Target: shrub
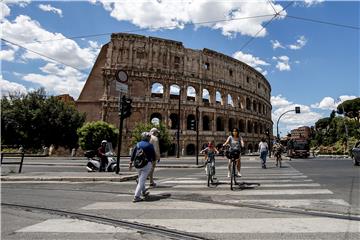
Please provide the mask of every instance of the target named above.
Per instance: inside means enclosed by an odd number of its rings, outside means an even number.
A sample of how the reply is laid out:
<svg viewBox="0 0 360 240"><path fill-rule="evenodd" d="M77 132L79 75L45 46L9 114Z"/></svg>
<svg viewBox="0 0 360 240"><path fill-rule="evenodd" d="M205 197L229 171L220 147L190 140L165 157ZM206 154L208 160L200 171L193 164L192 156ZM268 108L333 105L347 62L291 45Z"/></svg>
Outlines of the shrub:
<svg viewBox="0 0 360 240"><path fill-rule="evenodd" d="M100 145L102 140L106 140L109 142L111 142L114 147L117 145L118 131L114 126L108 123L101 121L97 121L95 122L89 122L85 124L77 131L79 138L79 143L80 147L84 150L93 150L97 149Z"/></svg>

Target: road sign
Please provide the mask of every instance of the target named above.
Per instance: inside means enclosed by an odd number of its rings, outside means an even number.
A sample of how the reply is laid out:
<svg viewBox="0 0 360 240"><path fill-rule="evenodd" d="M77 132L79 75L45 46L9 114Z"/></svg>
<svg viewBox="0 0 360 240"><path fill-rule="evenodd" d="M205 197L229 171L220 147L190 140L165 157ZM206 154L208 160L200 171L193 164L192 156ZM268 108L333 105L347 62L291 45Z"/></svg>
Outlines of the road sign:
<svg viewBox="0 0 360 240"><path fill-rule="evenodd" d="M116 91L119 91L123 93L128 93L128 85L123 83L117 82L116 83Z"/></svg>

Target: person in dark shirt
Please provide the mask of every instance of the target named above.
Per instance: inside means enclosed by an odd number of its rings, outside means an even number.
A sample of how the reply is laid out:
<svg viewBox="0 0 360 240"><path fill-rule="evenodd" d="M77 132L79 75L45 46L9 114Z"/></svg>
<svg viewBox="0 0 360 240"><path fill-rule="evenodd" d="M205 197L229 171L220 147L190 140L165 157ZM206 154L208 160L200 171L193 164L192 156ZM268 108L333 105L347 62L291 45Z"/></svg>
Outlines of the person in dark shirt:
<svg viewBox="0 0 360 240"><path fill-rule="evenodd" d="M108 141L104 140L101 142L101 146L100 146L97 151L97 155L100 159L100 168L99 170L100 172L105 171L106 166L108 161L107 159L106 152L106 148L107 142Z"/></svg>
<svg viewBox="0 0 360 240"><path fill-rule="evenodd" d="M143 132L141 135L142 139L141 141L137 143L132 154L129 164L129 169L131 170L133 163L135 159L136 153L138 149L139 148L144 149L143 150L148 161L146 165L144 167L137 169L138 173L138 184L137 184L134 196L133 202L136 202L143 201L143 198L141 198L141 194L144 197L148 196L149 194L145 187L145 183L148 176L152 168L152 162L155 161L155 153L154 146L148 142L150 141L151 135L149 132Z"/></svg>

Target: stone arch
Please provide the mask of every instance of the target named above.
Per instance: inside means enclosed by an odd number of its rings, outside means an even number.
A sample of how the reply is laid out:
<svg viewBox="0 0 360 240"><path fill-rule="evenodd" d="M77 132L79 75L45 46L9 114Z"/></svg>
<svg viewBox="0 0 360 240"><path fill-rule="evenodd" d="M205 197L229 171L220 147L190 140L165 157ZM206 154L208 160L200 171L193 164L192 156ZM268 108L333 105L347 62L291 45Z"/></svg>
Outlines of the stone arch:
<svg viewBox="0 0 360 240"><path fill-rule="evenodd" d="M203 116L202 120L203 120L202 124L203 128L203 131L211 131L211 125L210 118L206 115L204 116Z"/></svg>
<svg viewBox="0 0 360 240"><path fill-rule="evenodd" d="M224 123L222 117L220 117L220 116L216 118L216 131L224 131Z"/></svg>
<svg viewBox="0 0 360 240"><path fill-rule="evenodd" d="M229 93L227 96L227 105L229 105L233 107L234 107L234 103L231 95Z"/></svg>
<svg viewBox="0 0 360 240"><path fill-rule="evenodd" d="M253 144L251 143L249 143L247 147L248 152L251 153L253 152Z"/></svg>
<svg viewBox="0 0 360 240"><path fill-rule="evenodd" d="M253 131L253 125L251 121L249 119L247 122L247 131L248 133L252 133Z"/></svg>
<svg viewBox="0 0 360 240"><path fill-rule="evenodd" d="M151 97L159 98L163 98L164 92L164 88L162 84L157 82L156 82L151 85Z"/></svg>
<svg viewBox="0 0 360 240"><path fill-rule="evenodd" d="M221 105L223 105L222 95L221 95L220 91L216 91L216 95L215 96L216 100L216 104Z"/></svg>
<svg viewBox="0 0 360 240"><path fill-rule="evenodd" d="M195 145L191 143L187 145L186 148L186 155L195 155Z"/></svg>
<svg viewBox="0 0 360 240"><path fill-rule="evenodd" d="M250 98L247 97L246 100L246 110L251 110L251 102Z"/></svg>
<svg viewBox="0 0 360 240"><path fill-rule="evenodd" d="M245 109L246 101L244 97L240 96L239 99L239 106L241 109Z"/></svg>
<svg viewBox="0 0 360 240"><path fill-rule="evenodd" d="M172 84L170 87L170 99L179 99L180 93L180 87L176 84Z"/></svg>
<svg viewBox="0 0 360 240"><path fill-rule="evenodd" d="M156 112L157 113L152 113L150 117L150 123L152 123L158 121L158 123L161 123L162 121L162 116L161 114ZM156 120L157 119L159 120Z"/></svg>
<svg viewBox="0 0 360 240"><path fill-rule="evenodd" d="M187 89L187 100L190 101L194 101L195 103L196 99L196 91L194 87L192 86L188 86Z"/></svg>
<svg viewBox="0 0 360 240"><path fill-rule="evenodd" d="M255 113L257 110L257 104L256 100L253 100L253 104L252 109Z"/></svg>
<svg viewBox="0 0 360 240"><path fill-rule="evenodd" d="M168 152L168 156L175 156L176 154L176 144L174 143L172 143L169 148Z"/></svg>
<svg viewBox="0 0 360 240"><path fill-rule="evenodd" d="M178 114L174 113L171 113L169 117L170 121L169 125L170 129L177 129L178 127Z"/></svg>
<svg viewBox="0 0 360 240"><path fill-rule="evenodd" d="M210 103L210 94L208 90L204 88L202 91L202 102L206 103Z"/></svg>
<svg viewBox="0 0 360 240"><path fill-rule="evenodd" d="M243 119L240 119L239 122L239 131L244 133L245 131L245 123Z"/></svg>
<svg viewBox="0 0 360 240"><path fill-rule="evenodd" d="M228 130L231 132L233 128L237 127L236 126L235 123L235 119L233 118L229 118L228 123Z"/></svg>
<svg viewBox="0 0 360 240"><path fill-rule="evenodd" d="M258 123L256 122L254 122L254 133L257 134L258 134Z"/></svg>

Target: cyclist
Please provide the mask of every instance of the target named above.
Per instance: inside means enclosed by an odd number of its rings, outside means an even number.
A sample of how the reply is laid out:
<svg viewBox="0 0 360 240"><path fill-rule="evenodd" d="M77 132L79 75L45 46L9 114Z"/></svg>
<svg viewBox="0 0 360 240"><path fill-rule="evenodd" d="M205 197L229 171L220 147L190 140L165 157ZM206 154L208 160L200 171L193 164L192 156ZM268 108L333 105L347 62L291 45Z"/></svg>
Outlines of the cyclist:
<svg viewBox="0 0 360 240"><path fill-rule="evenodd" d="M229 145L230 147L229 151L236 150L240 151L239 152L239 155L236 160L237 170L237 176L240 177L241 177L241 172L240 174L241 166L240 155L241 151L241 147L244 147L244 142L242 138L239 134L239 130L237 128L233 128L233 129L230 136L227 139L223 146ZM229 157L228 166L228 177L230 177L231 169L231 160Z"/></svg>
<svg viewBox="0 0 360 240"><path fill-rule="evenodd" d="M212 157L215 162L215 156L214 158L215 153L218 154L219 154L219 152L216 148L212 142L209 142L207 147L199 152L201 153L199 154L205 153L206 155L206 162L209 158L210 160ZM207 168L205 165L205 171L207 174L206 170L207 172Z"/></svg>

